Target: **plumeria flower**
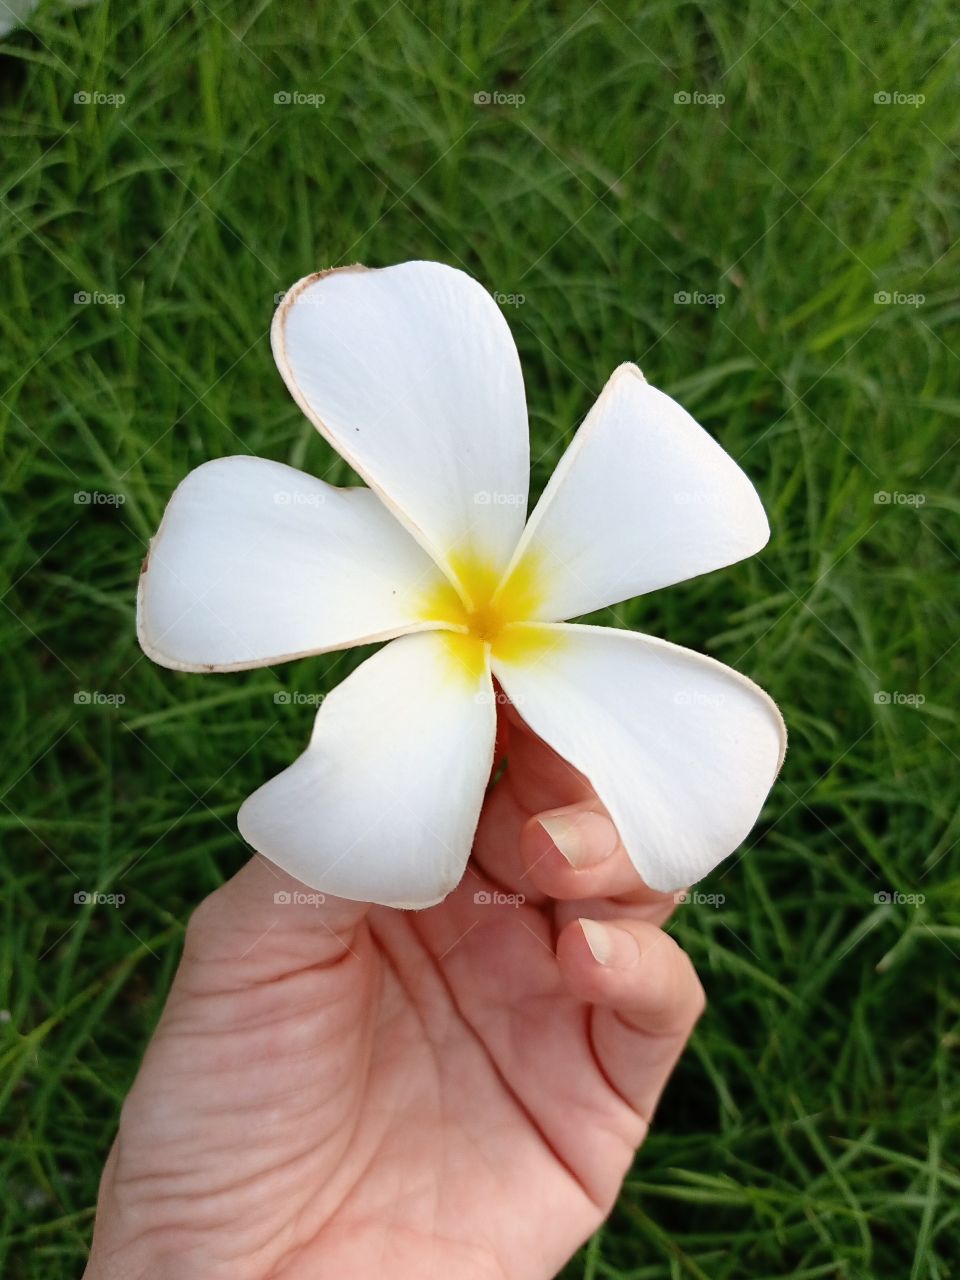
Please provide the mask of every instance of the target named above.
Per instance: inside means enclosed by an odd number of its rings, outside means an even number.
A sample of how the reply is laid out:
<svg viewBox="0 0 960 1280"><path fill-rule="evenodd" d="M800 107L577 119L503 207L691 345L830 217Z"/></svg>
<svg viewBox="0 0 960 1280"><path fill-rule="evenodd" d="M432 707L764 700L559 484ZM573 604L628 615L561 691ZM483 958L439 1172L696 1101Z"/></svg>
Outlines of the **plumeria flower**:
<svg viewBox="0 0 960 1280"><path fill-rule="evenodd" d="M278 463L241 455L208 462L186 476L169 503L141 576L138 604L139 643L154 661L182 672L234 671L389 640L323 700L305 753L246 800L239 813L239 830L254 848L314 889L352 899L415 908L436 904L459 883L466 866L494 756L497 701L506 695L528 726L589 781L613 820L642 880L663 892L696 882L741 843L755 822L784 757L786 734L777 706L754 683L712 659L649 635L563 621L739 561L764 547L770 531L758 494L742 470L684 409L628 363L615 369L526 522L529 451L525 395L518 354L506 321L486 290L466 274L436 262L411 262L382 269L343 268L308 276L286 293L273 321L273 351L286 385L305 415L370 487L338 488Z"/></svg>

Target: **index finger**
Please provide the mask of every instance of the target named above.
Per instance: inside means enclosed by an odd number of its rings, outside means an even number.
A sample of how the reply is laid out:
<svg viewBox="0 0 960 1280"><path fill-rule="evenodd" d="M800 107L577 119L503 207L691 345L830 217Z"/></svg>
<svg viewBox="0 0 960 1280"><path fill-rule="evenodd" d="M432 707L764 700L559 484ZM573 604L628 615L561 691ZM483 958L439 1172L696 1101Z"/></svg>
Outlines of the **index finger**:
<svg viewBox="0 0 960 1280"><path fill-rule="evenodd" d="M674 905L674 895L658 893L645 885L630 860L611 819L588 780L531 731L512 703L500 704L500 738L506 769L480 820L475 855L483 870L512 889L567 900L610 897L657 908L657 919L666 919Z"/></svg>
<svg viewBox="0 0 960 1280"><path fill-rule="evenodd" d="M502 694L498 692L497 712L498 716L495 777L483 805L474 842L472 862L496 885L511 892L523 892L528 899L536 896L535 885L528 879L520 855L521 835L528 821L539 811L580 801L593 795L586 780L554 751L528 729Z"/></svg>
<svg viewBox="0 0 960 1280"><path fill-rule="evenodd" d="M543 893L560 900L610 898L622 903L662 907L664 920L677 902L675 894L656 891L645 884L629 857L611 818L594 793L589 798L574 804L542 812L529 818L520 832L520 858L526 878Z"/></svg>

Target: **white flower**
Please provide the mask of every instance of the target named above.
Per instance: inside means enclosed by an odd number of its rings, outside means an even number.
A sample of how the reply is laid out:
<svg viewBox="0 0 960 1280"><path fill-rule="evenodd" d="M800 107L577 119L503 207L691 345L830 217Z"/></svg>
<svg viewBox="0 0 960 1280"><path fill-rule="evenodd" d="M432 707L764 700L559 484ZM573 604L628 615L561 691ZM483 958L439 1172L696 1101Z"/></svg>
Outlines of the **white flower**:
<svg viewBox="0 0 960 1280"><path fill-rule="evenodd" d="M751 829L783 759L786 732L776 706L755 684L714 660L647 635L561 621L734 563L763 547L770 533L759 498L743 471L679 405L626 363L612 374L524 527L529 465L525 395L517 351L501 311L476 280L443 264L412 262L383 269L345 268L309 276L287 292L273 322L273 349L280 372L304 413L370 487L338 489L279 463L248 457L219 458L189 473L170 500L140 580L137 630L144 652L163 666L186 671L238 670L389 639L321 704L307 751L243 803L237 822L248 843L315 890L389 905L423 907L440 901L462 878L491 769L496 719L495 677L531 729L588 778L613 819L638 873L653 888L666 892L696 882L739 844Z"/></svg>

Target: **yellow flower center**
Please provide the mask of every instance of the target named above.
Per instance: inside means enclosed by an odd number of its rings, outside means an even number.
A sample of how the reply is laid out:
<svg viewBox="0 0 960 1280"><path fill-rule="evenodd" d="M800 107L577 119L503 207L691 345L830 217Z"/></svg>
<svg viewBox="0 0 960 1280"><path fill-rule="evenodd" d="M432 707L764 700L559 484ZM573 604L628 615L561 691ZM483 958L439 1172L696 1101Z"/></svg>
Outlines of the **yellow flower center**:
<svg viewBox="0 0 960 1280"><path fill-rule="evenodd" d="M448 649L457 666L470 678L479 678L486 665L485 647L489 644L494 655L512 662L545 644L541 628L516 625L529 622L542 598L534 561L528 552L505 581L490 563L472 555L451 555L450 566L457 578L457 587L446 581L431 589L425 596L421 608L422 620L446 623L452 630L447 637Z"/></svg>

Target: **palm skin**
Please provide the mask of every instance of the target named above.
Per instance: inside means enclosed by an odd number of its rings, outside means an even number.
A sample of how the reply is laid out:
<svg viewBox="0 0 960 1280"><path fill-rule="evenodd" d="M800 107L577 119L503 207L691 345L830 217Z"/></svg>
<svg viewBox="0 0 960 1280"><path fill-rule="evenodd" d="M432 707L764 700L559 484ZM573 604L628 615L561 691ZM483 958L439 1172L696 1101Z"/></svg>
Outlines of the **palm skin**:
<svg viewBox="0 0 960 1280"><path fill-rule="evenodd" d="M703 992L686 957L660 928L674 902L641 886L595 798L582 779L515 721L510 725L509 767L488 794L470 867L459 888L434 909L405 912L329 899L321 905L274 901L303 887L258 857L200 906L189 924L184 955L169 1000L123 1111L119 1132L104 1172L87 1279L316 1280L329 1276L391 1280L520 1280L552 1277L610 1209L660 1093L703 1005ZM546 811L567 816L580 832L576 870L533 817ZM617 922L614 929L589 941L577 917ZM497 892L525 896L525 903L489 901Z"/></svg>

